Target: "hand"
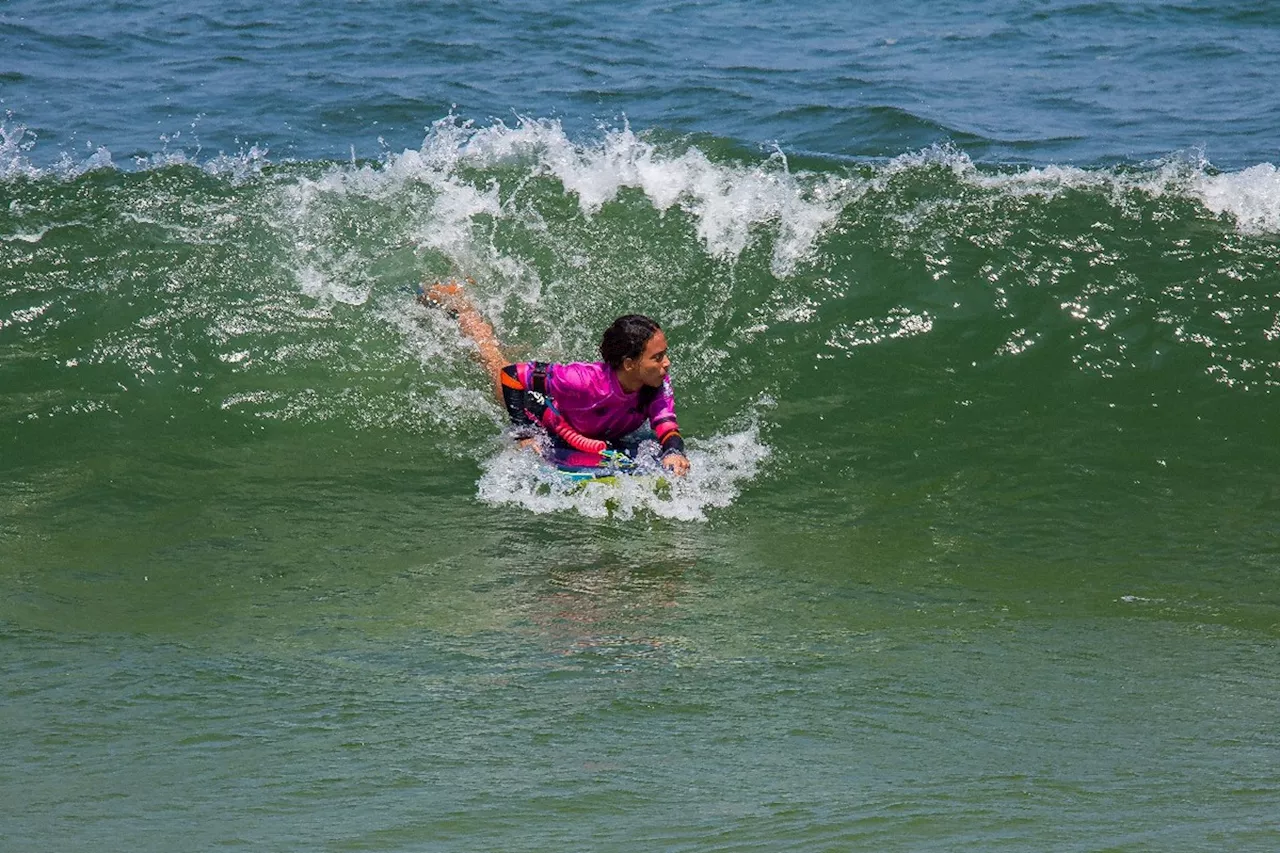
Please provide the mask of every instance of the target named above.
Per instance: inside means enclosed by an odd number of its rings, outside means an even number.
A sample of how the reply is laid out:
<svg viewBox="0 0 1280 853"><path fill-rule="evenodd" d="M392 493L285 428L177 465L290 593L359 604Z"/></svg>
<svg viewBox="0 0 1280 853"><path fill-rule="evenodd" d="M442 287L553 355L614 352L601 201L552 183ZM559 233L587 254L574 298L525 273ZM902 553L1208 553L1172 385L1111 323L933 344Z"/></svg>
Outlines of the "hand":
<svg viewBox="0 0 1280 853"><path fill-rule="evenodd" d="M683 477L688 473L690 466L688 459L683 455L675 453L665 456L662 460L662 466L677 476Z"/></svg>

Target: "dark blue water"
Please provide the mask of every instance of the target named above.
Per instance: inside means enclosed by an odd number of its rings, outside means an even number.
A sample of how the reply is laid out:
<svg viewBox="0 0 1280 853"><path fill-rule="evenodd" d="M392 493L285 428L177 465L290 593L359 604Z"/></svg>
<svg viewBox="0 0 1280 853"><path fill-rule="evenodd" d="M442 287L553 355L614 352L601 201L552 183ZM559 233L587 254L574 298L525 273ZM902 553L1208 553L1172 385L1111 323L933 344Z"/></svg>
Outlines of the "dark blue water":
<svg viewBox="0 0 1280 853"><path fill-rule="evenodd" d="M748 2L413 3L320 4L287 0L275 3L11 2L0 11L0 101L9 131L24 126L37 143L32 160L45 165L65 155L78 163L103 146L120 165L165 150L203 158L259 147L275 158L346 158L417 146L428 124L449 112L484 123L524 116L559 119L574 136L628 120L636 130L713 135L742 145L856 158L891 156L949 140L980 161L1034 164L1140 162L1195 150L1224 170L1276 161L1280 118L1274 57L1280 50L1280 12L1266 2L915 2L892 4Z"/></svg>

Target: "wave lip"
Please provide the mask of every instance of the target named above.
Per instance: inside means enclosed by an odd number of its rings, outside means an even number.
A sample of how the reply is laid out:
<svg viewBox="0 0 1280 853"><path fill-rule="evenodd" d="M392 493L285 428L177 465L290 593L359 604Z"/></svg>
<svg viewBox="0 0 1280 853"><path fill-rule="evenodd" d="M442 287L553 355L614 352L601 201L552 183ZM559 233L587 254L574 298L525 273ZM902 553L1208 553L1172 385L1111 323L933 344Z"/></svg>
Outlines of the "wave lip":
<svg viewBox="0 0 1280 853"><path fill-rule="evenodd" d="M1280 171L1271 163L1263 163L1238 172L1202 175L1192 183L1191 192L1214 214L1231 216L1243 233L1256 235L1280 233Z"/></svg>
<svg viewBox="0 0 1280 853"><path fill-rule="evenodd" d="M839 174L793 173L781 152L755 163L718 162L694 145L667 146L645 139L626 127L604 131L593 144L573 143L557 120L523 119L513 127L501 122L482 128L450 117L436 122L420 148L385 156L380 168L337 166L317 181L300 180L291 205L295 210L307 210L306 199L318 195L382 196L416 184L430 186L437 194L434 209L450 226L422 230L423 246L460 257L467 253L459 241L469 240L475 216L519 217L500 197L498 181L477 185L468 174L515 168L527 180L552 177L566 195L575 198L581 215L590 220L627 190L638 190L661 216L678 207L696 222L696 234L712 257L726 261L739 257L763 228L773 232L772 269L783 278L812 252L818 239L838 218L847 181Z"/></svg>
<svg viewBox="0 0 1280 853"><path fill-rule="evenodd" d="M1242 235L1280 234L1280 171L1270 163L1262 163L1234 172L1216 171L1199 150L1182 152L1137 168L1087 168L1070 165L1054 165L1013 169L984 168L975 162L965 150L946 143L897 156L873 173L872 185L882 187L896 176L941 167L966 184L1012 197L1033 196L1052 198L1065 192L1082 190L1106 193L1118 201L1124 193L1139 192L1151 198L1181 197L1196 201L1214 216L1228 216Z"/></svg>

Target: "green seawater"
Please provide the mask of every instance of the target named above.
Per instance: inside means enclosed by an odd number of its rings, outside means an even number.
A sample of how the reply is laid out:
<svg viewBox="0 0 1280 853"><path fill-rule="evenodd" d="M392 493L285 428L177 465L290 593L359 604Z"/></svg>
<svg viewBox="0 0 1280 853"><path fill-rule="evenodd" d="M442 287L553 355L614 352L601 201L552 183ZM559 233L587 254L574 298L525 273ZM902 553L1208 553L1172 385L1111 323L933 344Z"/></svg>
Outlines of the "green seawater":
<svg viewBox="0 0 1280 853"><path fill-rule="evenodd" d="M507 850L1274 850L1280 841L1280 723L1277 384L1280 380L1280 248L1241 176L1174 161L1141 169L995 169L945 147L872 165L758 156L723 142L614 133L575 146L549 121L478 129L443 121L418 149L358 163L221 161L17 175L0 189L0 850ZM413 284L462 274L515 358L590 359L602 326L626 310L655 315L672 340L673 380L695 471L665 494L551 491L501 437L502 416L465 341L447 317L414 305Z"/></svg>

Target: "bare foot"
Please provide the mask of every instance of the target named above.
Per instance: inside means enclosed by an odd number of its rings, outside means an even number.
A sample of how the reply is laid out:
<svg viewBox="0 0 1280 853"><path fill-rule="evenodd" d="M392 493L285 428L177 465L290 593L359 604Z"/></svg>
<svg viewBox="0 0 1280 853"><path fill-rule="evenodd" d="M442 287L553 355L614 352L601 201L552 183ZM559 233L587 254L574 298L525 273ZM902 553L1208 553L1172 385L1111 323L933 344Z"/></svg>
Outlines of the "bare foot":
<svg viewBox="0 0 1280 853"><path fill-rule="evenodd" d="M495 395L499 401L503 400L499 375L507 360L502 353L493 327L480 313L464 291L463 283L453 278L445 282L437 281L428 286L424 285L419 291L418 302L426 306L441 308L458 321L461 333L475 342L479 360L491 375ZM468 277L465 281L468 285L475 285L474 280Z"/></svg>
<svg viewBox="0 0 1280 853"><path fill-rule="evenodd" d="M425 306L441 308L456 317L464 306L469 304L464 296L462 284L454 280L442 283L438 281L420 291L417 301Z"/></svg>

